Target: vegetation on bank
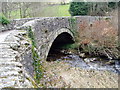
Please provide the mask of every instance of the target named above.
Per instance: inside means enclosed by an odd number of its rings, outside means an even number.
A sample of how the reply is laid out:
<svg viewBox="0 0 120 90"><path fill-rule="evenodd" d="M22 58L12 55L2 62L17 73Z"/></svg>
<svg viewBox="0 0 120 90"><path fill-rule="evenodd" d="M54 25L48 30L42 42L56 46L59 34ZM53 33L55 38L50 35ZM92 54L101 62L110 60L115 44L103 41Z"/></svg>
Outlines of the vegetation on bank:
<svg viewBox="0 0 120 90"><path fill-rule="evenodd" d="M79 42L80 46L79 47L80 51L85 53L91 56L94 56L105 57L109 59L120 59L120 55L119 53L120 49L118 38L118 32L117 27L114 26L112 19L107 19L103 20L103 19L99 21L94 21L90 26L89 23L88 23L84 21L80 24L79 23L80 30L78 31L79 33Z"/></svg>
<svg viewBox="0 0 120 90"><path fill-rule="evenodd" d="M74 35L78 34L77 33L76 28L77 30L76 25L76 18L74 17L72 17L68 19L71 30L71 31L73 34Z"/></svg>
<svg viewBox="0 0 120 90"><path fill-rule="evenodd" d="M80 53L84 53L91 56L105 57L109 59L120 59L120 55L119 50L120 52L120 47L118 39L118 35L117 24L119 23L116 23L117 19L117 13L118 3L116 2L71 2L70 5L69 11L71 15L71 16L86 15L104 16L111 15L109 16L113 16L113 18L106 18L105 20L95 21L90 24L84 21L79 24L81 25L77 26L81 29L75 34L76 40L77 45L79 45L79 51ZM72 26L74 25L72 22L70 26ZM73 44L72 46L74 46Z"/></svg>
<svg viewBox="0 0 120 90"><path fill-rule="evenodd" d="M104 16L110 14L107 12L110 12L116 9L117 9L118 5L117 4L119 3L115 2L73 2L76 0L72 0L74 1L70 3L70 6L69 11L71 15L71 16L86 15L91 15L100 16Z"/></svg>
<svg viewBox="0 0 120 90"><path fill-rule="evenodd" d="M39 83L40 83L40 80L43 76L43 67L42 67L40 58L38 54L35 40L34 36L34 32L33 34L31 27L29 27L28 32L28 37L30 38L32 46L32 57L34 61L33 64L35 73L35 77L34 77L36 82Z"/></svg>
<svg viewBox="0 0 120 90"><path fill-rule="evenodd" d="M71 15L72 16L83 15L87 15L88 13L88 8L89 8L86 3L82 2L72 2L70 5L69 11Z"/></svg>
<svg viewBox="0 0 120 90"><path fill-rule="evenodd" d="M0 18L0 22L2 25L6 25L10 23L10 22L5 16L1 15Z"/></svg>

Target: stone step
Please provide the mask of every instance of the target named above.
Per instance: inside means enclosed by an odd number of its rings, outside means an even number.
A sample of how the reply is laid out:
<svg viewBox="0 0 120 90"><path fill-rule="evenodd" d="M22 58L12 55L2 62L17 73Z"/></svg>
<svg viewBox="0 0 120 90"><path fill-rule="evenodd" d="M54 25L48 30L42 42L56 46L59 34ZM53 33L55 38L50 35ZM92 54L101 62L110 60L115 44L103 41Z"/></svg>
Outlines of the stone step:
<svg viewBox="0 0 120 90"><path fill-rule="evenodd" d="M11 58L7 57L0 57L1 62L3 59L6 60L14 60L15 58L16 57Z"/></svg>
<svg viewBox="0 0 120 90"><path fill-rule="evenodd" d="M15 62L18 61L14 58L0 58L0 62Z"/></svg>
<svg viewBox="0 0 120 90"><path fill-rule="evenodd" d="M18 71L19 72L23 70L18 67L13 67L15 68L11 67L7 66L9 67L2 67L0 68L0 72L4 72L13 71Z"/></svg>
<svg viewBox="0 0 120 90"><path fill-rule="evenodd" d="M15 87L16 82L20 81L19 80L18 76L12 76L8 77L0 78L0 88L6 88L9 87L7 88L11 87Z"/></svg>
<svg viewBox="0 0 120 90"><path fill-rule="evenodd" d="M13 54L15 55L12 55L8 54L10 55L4 54L0 54L0 58L13 58L18 55Z"/></svg>
<svg viewBox="0 0 120 90"><path fill-rule="evenodd" d="M18 76L19 74L19 72L17 71L10 71L6 72L1 72L0 74L0 78L5 77L14 76Z"/></svg>
<svg viewBox="0 0 120 90"><path fill-rule="evenodd" d="M9 57L10 58L11 57L12 58L16 56L17 54L17 52L0 52L0 56L1 58L5 57Z"/></svg>
<svg viewBox="0 0 120 90"><path fill-rule="evenodd" d="M3 46L0 46L0 51L2 51L13 50L12 48Z"/></svg>
<svg viewBox="0 0 120 90"><path fill-rule="evenodd" d="M1 41L0 46L2 45L5 45L16 44L16 42L2 42Z"/></svg>
<svg viewBox="0 0 120 90"><path fill-rule="evenodd" d="M11 43L7 43L4 42L0 43L0 47L6 47L4 46L9 47L9 44Z"/></svg>
<svg viewBox="0 0 120 90"><path fill-rule="evenodd" d="M1 55L0 53L0 58L13 58L17 56L18 55L9 55L3 54Z"/></svg>
<svg viewBox="0 0 120 90"><path fill-rule="evenodd" d="M5 50L7 51L0 51L0 55L12 55L13 54L14 55L19 53L14 51L9 51Z"/></svg>
<svg viewBox="0 0 120 90"><path fill-rule="evenodd" d="M2 83L0 81L0 88L14 88L15 86L15 81L10 81L12 82Z"/></svg>
<svg viewBox="0 0 120 90"><path fill-rule="evenodd" d="M0 62L0 68L3 67L11 66L10 67L12 66L21 67L22 67L22 64L19 62Z"/></svg>
<svg viewBox="0 0 120 90"><path fill-rule="evenodd" d="M18 76L7 76L9 77L4 77L0 78L0 82L4 83L14 81L19 80Z"/></svg>
<svg viewBox="0 0 120 90"><path fill-rule="evenodd" d="M11 49L15 49L19 47L20 45L20 43L16 42L9 42L11 43L7 42L3 42L5 43L0 43L0 48L6 49L4 48L9 49L10 48Z"/></svg>
<svg viewBox="0 0 120 90"><path fill-rule="evenodd" d="M4 42L0 43L0 49L5 49L3 48L8 49L9 49L11 45L13 45L17 42L10 43L12 42Z"/></svg>
<svg viewBox="0 0 120 90"><path fill-rule="evenodd" d="M0 49L0 54L9 54L10 53L17 54L18 52L11 49L9 49L3 48L5 49Z"/></svg>
<svg viewBox="0 0 120 90"><path fill-rule="evenodd" d="M0 50L7 50L11 49L11 50L13 49L9 47L11 46L6 45L8 46L5 45L1 45L0 48Z"/></svg>

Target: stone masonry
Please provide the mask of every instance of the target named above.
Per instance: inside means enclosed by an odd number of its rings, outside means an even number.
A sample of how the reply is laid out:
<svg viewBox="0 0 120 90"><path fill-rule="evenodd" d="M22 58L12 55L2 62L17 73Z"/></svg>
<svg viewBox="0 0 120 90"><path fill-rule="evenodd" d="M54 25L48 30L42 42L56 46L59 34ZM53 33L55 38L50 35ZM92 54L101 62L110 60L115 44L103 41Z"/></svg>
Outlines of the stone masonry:
<svg viewBox="0 0 120 90"><path fill-rule="evenodd" d="M9 34L4 41L0 43L0 88L31 88L29 87L33 88L34 87L33 84L34 81L30 75L26 70L24 67L24 63L20 63L24 60L23 56L25 56L28 50L27 49L25 46L26 44L30 45L27 40L27 39L22 36L27 34L26 33L25 31L17 31L16 29L16 31Z"/></svg>

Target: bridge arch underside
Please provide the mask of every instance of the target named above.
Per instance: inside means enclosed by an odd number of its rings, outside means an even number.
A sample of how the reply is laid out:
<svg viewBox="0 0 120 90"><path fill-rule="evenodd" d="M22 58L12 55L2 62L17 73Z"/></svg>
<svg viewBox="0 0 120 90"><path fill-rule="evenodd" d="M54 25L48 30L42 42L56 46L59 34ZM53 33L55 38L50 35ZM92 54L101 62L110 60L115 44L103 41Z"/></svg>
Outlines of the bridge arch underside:
<svg viewBox="0 0 120 90"><path fill-rule="evenodd" d="M52 42L49 46L49 50L48 51L46 60L49 61L48 57L52 54L54 53L58 53L54 51L58 50L57 51L61 50L62 47L69 44L73 44L74 42L74 38L72 33L67 29L66 28L67 31L60 32L57 36L56 35Z"/></svg>

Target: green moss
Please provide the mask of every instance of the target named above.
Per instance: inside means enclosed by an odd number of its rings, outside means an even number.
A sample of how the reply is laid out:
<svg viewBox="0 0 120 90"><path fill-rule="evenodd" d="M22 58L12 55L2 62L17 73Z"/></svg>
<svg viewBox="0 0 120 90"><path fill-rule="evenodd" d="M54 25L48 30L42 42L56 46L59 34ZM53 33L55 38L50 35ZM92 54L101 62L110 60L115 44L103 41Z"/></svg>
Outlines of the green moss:
<svg viewBox="0 0 120 90"><path fill-rule="evenodd" d="M44 46L46 45L43 45L42 44L41 49L46 47Z"/></svg>
<svg viewBox="0 0 120 90"><path fill-rule="evenodd" d="M80 46L76 43L72 44L68 44L63 46L62 48L65 49L76 49Z"/></svg>
<svg viewBox="0 0 120 90"><path fill-rule="evenodd" d="M106 17L105 20L110 20L112 18Z"/></svg>
<svg viewBox="0 0 120 90"><path fill-rule="evenodd" d="M30 38L32 45L32 57L34 61L33 63L35 72L35 77L34 77L37 83L39 83L41 78L43 77L43 68L40 61L41 61L37 51L37 48L34 36L34 32L33 34L31 27L29 27L28 32L28 37Z"/></svg>
<svg viewBox="0 0 120 90"><path fill-rule="evenodd" d="M70 30L73 34L74 35L75 43L70 45L67 45L67 47L65 46L66 48L70 47L68 48L75 49L79 47L78 41L79 43L78 37L79 39L78 31L77 33L77 28L76 17L72 17L67 20L69 20Z"/></svg>
<svg viewBox="0 0 120 90"><path fill-rule="evenodd" d="M70 29L74 36L76 33L76 18L74 17L72 17L68 19L69 21Z"/></svg>
<svg viewBox="0 0 120 90"><path fill-rule="evenodd" d="M35 81L33 80L29 77L26 78L31 82L34 87L34 88L38 88L38 87Z"/></svg>
<svg viewBox="0 0 120 90"><path fill-rule="evenodd" d="M78 39L79 35L77 29L76 17L72 17L67 20L69 20L70 30L73 34L75 38L75 39L76 44L79 40Z"/></svg>

